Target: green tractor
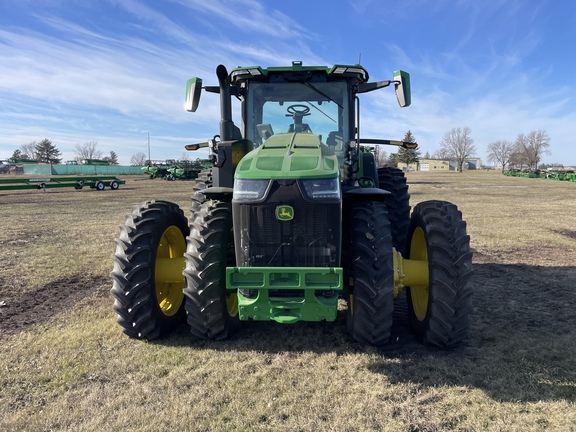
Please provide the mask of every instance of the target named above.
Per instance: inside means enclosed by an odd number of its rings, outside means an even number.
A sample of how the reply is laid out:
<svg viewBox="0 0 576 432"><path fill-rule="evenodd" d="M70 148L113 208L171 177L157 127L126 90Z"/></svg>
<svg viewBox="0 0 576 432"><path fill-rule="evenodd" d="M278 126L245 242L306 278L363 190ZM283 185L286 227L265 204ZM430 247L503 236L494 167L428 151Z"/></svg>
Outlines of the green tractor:
<svg viewBox="0 0 576 432"><path fill-rule="evenodd" d="M289 67L237 67L230 74L222 64L216 69L219 86L203 86L201 78L193 78L187 82L186 110L196 111L202 90L219 94L221 111L220 133L208 142L186 146L189 151L209 147L212 168L202 171L196 181L189 220L177 205L166 201L150 201L136 207L121 226L114 259L112 296L120 327L131 337L149 340L162 336L186 319L193 335L204 340L221 340L230 336L244 320L282 322L335 321L340 299L345 300L348 332L355 341L381 347L390 339L395 298L406 291L410 323L424 344L442 347L454 347L465 339L472 310L472 257L465 223L456 205L443 201L429 201L418 204L410 215L408 188L403 172L395 168L378 168L371 147L384 144L415 148L415 143L361 138L359 94L393 85L401 108L410 105L410 75L398 70L389 81L369 82L368 72L361 65L337 65L333 67L311 67L295 61ZM241 100L241 128L232 121L232 98Z"/></svg>

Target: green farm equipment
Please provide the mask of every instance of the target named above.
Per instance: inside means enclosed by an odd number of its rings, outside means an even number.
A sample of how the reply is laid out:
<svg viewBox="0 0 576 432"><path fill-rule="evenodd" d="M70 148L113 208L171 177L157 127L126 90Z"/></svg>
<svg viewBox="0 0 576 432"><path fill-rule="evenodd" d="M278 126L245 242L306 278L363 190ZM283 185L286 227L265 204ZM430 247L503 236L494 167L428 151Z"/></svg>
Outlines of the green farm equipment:
<svg viewBox="0 0 576 432"><path fill-rule="evenodd" d="M503 170L502 173L507 176L518 177L534 178L549 179L553 180L562 181L576 182L576 174L573 169L565 169L561 171L557 169L539 170L526 170L510 169L508 170Z"/></svg>
<svg viewBox="0 0 576 432"><path fill-rule="evenodd" d="M149 174L151 179L158 178L171 181L178 180L192 180L197 178L199 173L208 166L212 166L208 161L198 159L194 161L184 160L174 160L170 159L165 161L148 161L146 165L141 168L144 173Z"/></svg>
<svg viewBox="0 0 576 432"><path fill-rule="evenodd" d="M168 170L169 166L164 161L159 163L149 163L141 168L142 172L150 176L150 179L160 178L164 179L168 174Z"/></svg>
<svg viewBox="0 0 576 432"><path fill-rule="evenodd" d="M113 190L117 190L121 184L125 184L125 181L113 176L81 176L79 177L47 177L25 178L13 178L0 180L0 190L38 189L62 188L71 187L78 190L87 187L101 191L108 187Z"/></svg>
<svg viewBox="0 0 576 432"><path fill-rule="evenodd" d="M359 94L393 85L401 108L410 105L410 75L398 70L389 81L369 82L368 72L361 65L337 65L333 67L311 67L295 61L288 67L238 67L229 74L222 64L216 70L219 86L203 86L200 77L187 82L186 109L196 111L202 90L219 94L221 111L220 134L207 142L185 146L189 150L209 148L212 167L201 172L196 181L189 220L175 203L151 200L135 207L121 226L114 257L112 296L120 327L130 337L149 340L162 336L186 319L193 335L203 340L220 340L229 337L243 320L286 322L336 320L340 300L345 300L348 329L354 341L380 346L388 342L391 332L395 297L406 291L410 323L424 344L445 347L457 346L466 336L472 307L472 253L461 212L451 203L433 200L419 203L410 215L408 187L403 173L395 168L377 168L372 147L383 144L415 148L415 143L360 137ZM232 98L241 100L241 129L232 120Z"/></svg>
<svg viewBox="0 0 576 432"><path fill-rule="evenodd" d="M178 180L192 180L196 179L201 171L205 169L210 167L212 165L207 161L203 161L199 159L195 161L175 161L172 167L168 169L168 174L166 179L171 181ZM208 165L205 163L208 162Z"/></svg>

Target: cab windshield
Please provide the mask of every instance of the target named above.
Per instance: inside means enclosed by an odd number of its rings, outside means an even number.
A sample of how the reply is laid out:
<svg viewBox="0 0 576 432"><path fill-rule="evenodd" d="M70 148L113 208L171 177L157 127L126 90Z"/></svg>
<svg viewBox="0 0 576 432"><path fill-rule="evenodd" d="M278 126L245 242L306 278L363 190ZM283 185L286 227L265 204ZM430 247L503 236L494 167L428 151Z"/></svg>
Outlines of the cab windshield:
<svg viewBox="0 0 576 432"><path fill-rule="evenodd" d="M275 134L300 132L318 135L322 143L326 144L337 150L342 150L344 138L350 136L348 129L348 112L347 83L343 81L331 81L329 82L297 83L266 83L250 82L245 103L245 126L246 137L258 146Z"/></svg>

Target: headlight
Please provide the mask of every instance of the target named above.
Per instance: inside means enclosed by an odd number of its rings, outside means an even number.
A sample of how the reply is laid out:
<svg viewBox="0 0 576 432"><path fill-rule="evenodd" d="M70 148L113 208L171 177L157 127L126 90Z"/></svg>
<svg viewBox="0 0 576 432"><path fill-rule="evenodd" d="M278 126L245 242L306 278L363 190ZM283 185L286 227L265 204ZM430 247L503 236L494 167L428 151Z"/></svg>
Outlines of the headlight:
<svg viewBox="0 0 576 432"><path fill-rule="evenodd" d="M270 182L269 180L240 179L239 179L235 179L234 184L233 199L239 201L258 201L264 198Z"/></svg>
<svg viewBox="0 0 576 432"><path fill-rule="evenodd" d="M339 179L337 178L330 179L318 179L302 180L301 183L308 198L315 200L339 200L341 197Z"/></svg>

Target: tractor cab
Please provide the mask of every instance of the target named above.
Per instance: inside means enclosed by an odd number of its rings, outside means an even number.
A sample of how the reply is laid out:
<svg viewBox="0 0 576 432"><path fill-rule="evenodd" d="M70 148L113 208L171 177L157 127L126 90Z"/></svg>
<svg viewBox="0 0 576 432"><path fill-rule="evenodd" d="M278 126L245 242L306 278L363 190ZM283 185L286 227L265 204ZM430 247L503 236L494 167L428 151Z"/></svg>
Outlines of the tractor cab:
<svg viewBox="0 0 576 432"><path fill-rule="evenodd" d="M220 93L222 116L219 140L230 144L219 145L213 141L207 144L213 149L214 159L224 160L229 159L234 168L228 172L235 171L241 159L249 151L265 144L269 148L284 148L293 151L299 147L319 148L322 154L336 156L341 180L354 183L354 174L362 171L360 144L359 106L357 94L375 90L394 83L400 106L410 105L410 86L409 75L401 70L394 73L394 80L368 83L368 72L361 66L338 65L331 67L305 66L300 62L293 62L291 67L276 67L265 69L258 67L238 67L228 74L223 65L217 71L219 87L202 87L202 82L198 77L188 81L186 110L195 111L198 105L201 89L211 92ZM231 96L241 99L241 126L237 127L232 121ZM223 175L219 175L220 186L232 186L232 178L225 179ZM236 147L231 154L232 158L226 158L225 147ZM401 145L402 143L387 141L380 143ZM199 144L186 147L192 149ZM217 148L221 148L219 158Z"/></svg>

